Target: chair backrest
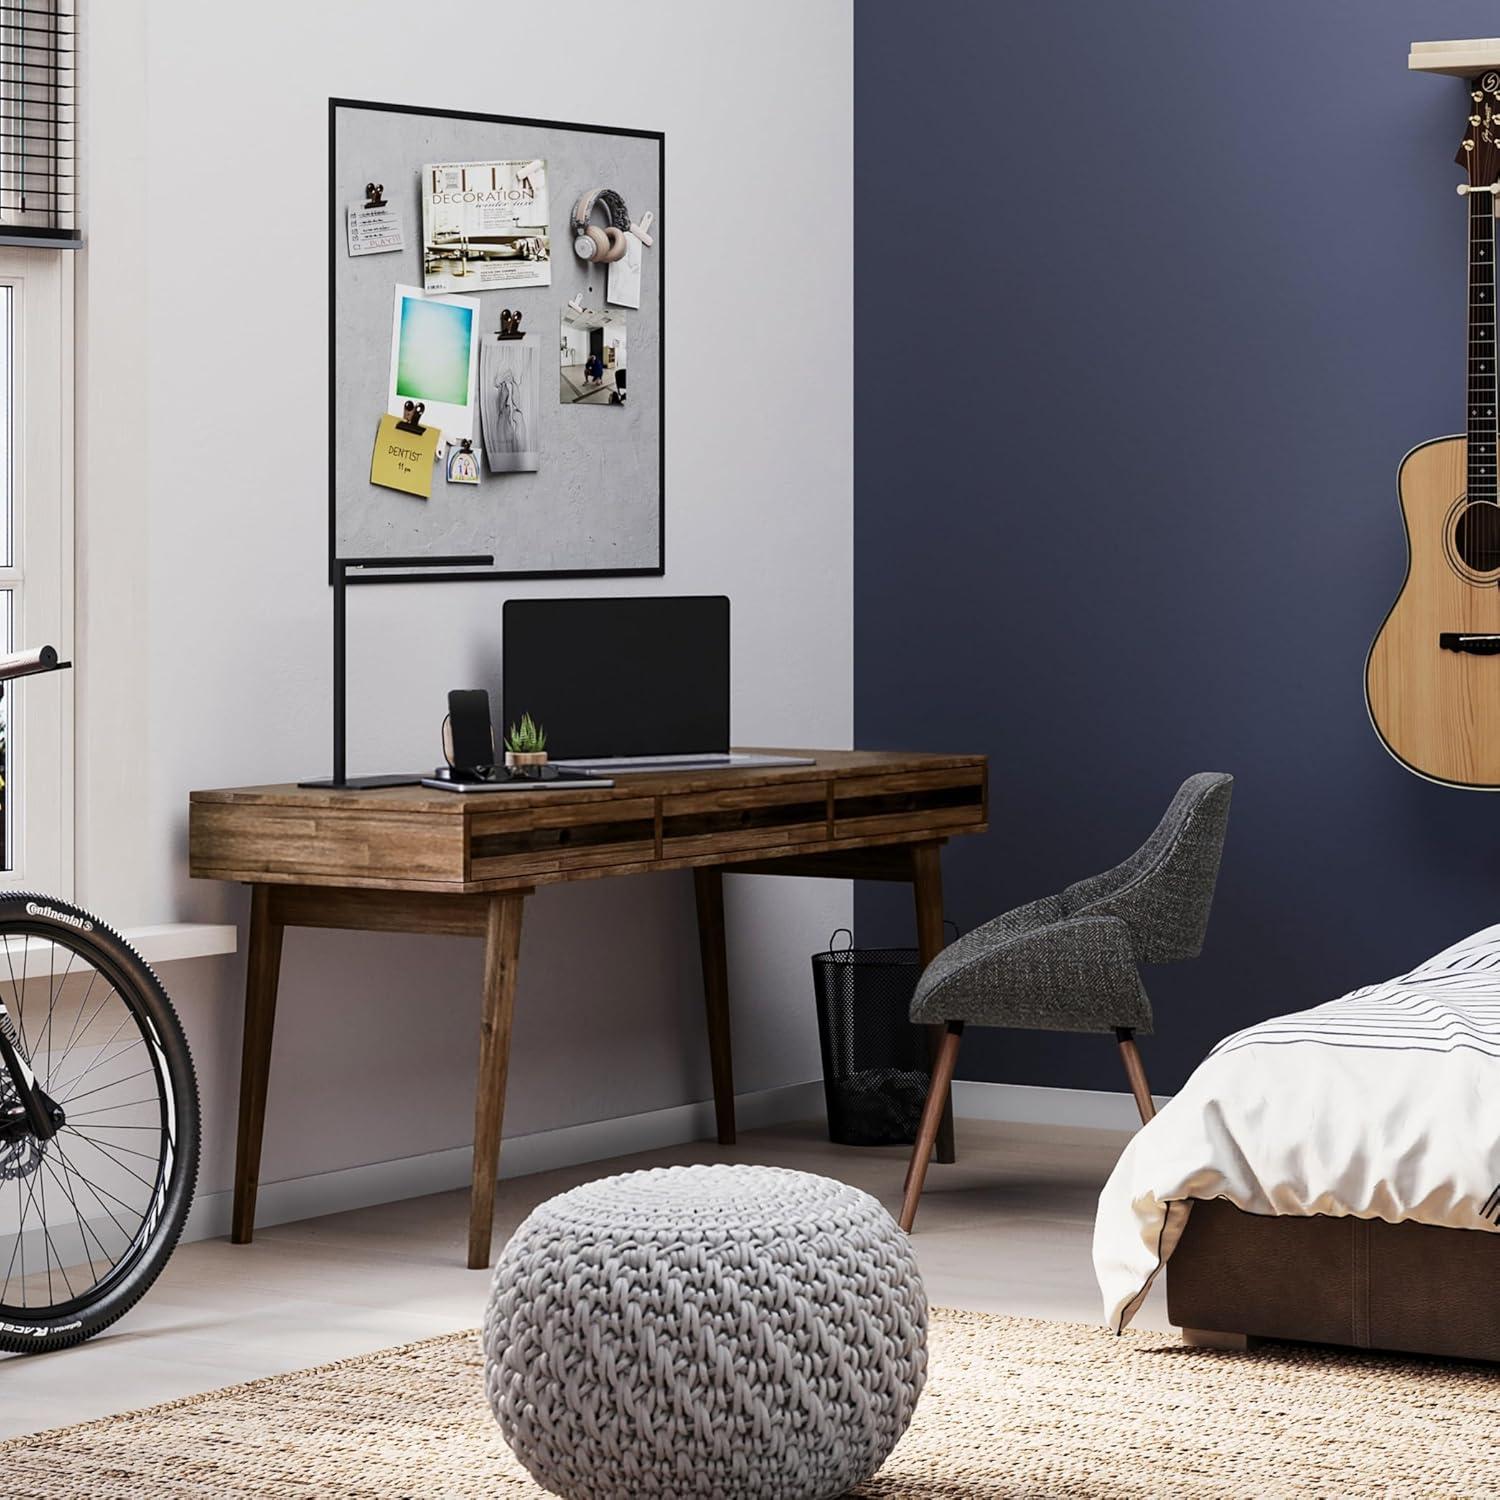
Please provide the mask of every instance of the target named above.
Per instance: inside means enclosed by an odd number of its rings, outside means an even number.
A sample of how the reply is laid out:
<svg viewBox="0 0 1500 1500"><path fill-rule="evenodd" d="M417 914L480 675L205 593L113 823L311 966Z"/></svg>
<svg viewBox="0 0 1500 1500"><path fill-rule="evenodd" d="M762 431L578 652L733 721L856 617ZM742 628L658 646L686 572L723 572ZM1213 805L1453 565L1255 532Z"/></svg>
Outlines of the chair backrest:
<svg viewBox="0 0 1500 1500"><path fill-rule="evenodd" d="M1060 897L1068 915L1098 914L1118 917L1128 925L1138 960L1159 964L1196 957L1202 949L1225 837L1233 779L1229 774L1204 772L1189 777L1178 790L1161 821L1140 849L1117 867L1069 887Z"/></svg>

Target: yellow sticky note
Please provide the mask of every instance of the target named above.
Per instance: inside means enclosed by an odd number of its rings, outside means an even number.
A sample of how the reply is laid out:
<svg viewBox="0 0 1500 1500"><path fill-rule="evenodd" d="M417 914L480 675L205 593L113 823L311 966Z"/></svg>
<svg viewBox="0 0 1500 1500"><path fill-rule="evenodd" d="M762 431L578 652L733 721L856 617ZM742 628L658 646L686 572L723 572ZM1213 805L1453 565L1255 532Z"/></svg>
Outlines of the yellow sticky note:
<svg viewBox="0 0 1500 1500"><path fill-rule="evenodd" d="M420 434L400 429L401 418L387 413L381 417L374 448L370 477L371 483L399 490L425 499L430 498L433 472L441 434L437 428L428 425Z"/></svg>

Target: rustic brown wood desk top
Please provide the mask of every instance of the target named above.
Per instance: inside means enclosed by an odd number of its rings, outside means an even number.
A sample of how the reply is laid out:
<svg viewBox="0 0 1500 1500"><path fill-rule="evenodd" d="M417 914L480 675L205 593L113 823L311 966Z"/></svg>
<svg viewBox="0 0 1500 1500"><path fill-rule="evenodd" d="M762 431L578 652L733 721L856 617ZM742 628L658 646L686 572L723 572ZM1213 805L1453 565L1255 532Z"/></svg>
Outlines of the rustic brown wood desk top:
<svg viewBox="0 0 1500 1500"><path fill-rule="evenodd" d="M462 794L421 787L343 792L278 785L191 793L190 866L193 876L248 882L476 893L602 876L861 849L985 829L987 816L985 757L884 751L781 751L816 757L808 766L621 775L610 788Z"/></svg>
<svg viewBox="0 0 1500 1500"><path fill-rule="evenodd" d="M925 963L943 946L940 848L949 836L987 828L987 762L982 755L809 750L811 765L620 775L612 787L464 794L420 787L346 792L281 785L192 792L190 806L190 870L194 877L245 882L252 886L233 1232L236 1243L252 1238L284 928L299 926L442 933L483 938L484 967L468 1261L475 1268L488 1265L524 896L539 884L691 868L697 908L716 1119L721 1143L736 1139L722 873L906 880L914 889L919 951ZM937 1142L939 1160L953 1160L951 1109Z"/></svg>

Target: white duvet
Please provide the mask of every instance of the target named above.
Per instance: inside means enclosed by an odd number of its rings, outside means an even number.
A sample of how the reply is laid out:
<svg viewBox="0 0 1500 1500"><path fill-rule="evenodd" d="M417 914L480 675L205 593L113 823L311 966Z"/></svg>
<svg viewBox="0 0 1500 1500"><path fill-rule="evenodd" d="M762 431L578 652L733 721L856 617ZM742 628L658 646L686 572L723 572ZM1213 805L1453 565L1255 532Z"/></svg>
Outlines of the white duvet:
<svg viewBox="0 0 1500 1500"><path fill-rule="evenodd" d="M1316 1008L1258 1024L1221 1042L1179 1092L1127 1146L1100 1197L1092 1251L1107 1320L1116 1331L1128 1324L1183 1232L1193 1201L1224 1198L1248 1213L1285 1215L1345 1215L1494 1231L1500 1218L1500 925L1465 938L1400 978L1366 987Z"/></svg>

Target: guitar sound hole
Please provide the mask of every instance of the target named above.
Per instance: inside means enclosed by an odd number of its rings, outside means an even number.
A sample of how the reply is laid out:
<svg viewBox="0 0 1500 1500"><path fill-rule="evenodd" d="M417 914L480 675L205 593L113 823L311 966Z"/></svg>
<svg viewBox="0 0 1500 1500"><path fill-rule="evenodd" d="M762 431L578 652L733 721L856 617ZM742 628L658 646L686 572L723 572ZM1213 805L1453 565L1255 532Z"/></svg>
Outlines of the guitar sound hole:
<svg viewBox="0 0 1500 1500"><path fill-rule="evenodd" d="M1500 570L1500 505L1488 501L1467 503L1464 507L1455 526L1454 540L1456 551L1467 568L1476 573L1485 573Z"/></svg>

